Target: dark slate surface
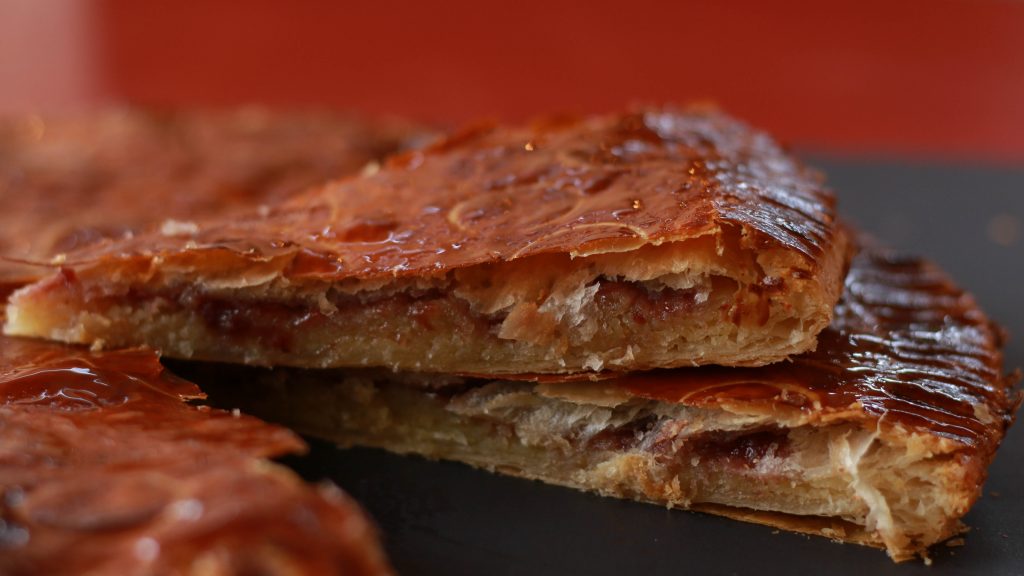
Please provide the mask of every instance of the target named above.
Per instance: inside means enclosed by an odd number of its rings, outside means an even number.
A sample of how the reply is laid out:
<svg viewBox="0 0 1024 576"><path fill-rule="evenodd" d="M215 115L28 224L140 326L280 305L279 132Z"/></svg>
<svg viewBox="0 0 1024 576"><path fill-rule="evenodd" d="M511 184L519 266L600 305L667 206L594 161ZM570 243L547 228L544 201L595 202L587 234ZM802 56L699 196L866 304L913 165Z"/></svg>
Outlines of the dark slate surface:
<svg viewBox="0 0 1024 576"><path fill-rule="evenodd" d="M985 494L965 520L972 528L963 547L936 547L931 568L919 562L895 565L879 551L693 513L672 511L649 505L612 500L533 482L497 476L452 463L438 463L371 450L340 450L314 440L311 455L286 461L309 480L332 480L353 494L378 521L394 565L403 574L572 575L750 574L909 575L1024 575L1024 426L1013 427L991 468ZM811 162L827 172L848 218L889 245L927 256L942 265L959 283L974 292L985 310L1013 334L1007 353L1007 368L1024 365L1024 170L954 167L811 158Z"/></svg>

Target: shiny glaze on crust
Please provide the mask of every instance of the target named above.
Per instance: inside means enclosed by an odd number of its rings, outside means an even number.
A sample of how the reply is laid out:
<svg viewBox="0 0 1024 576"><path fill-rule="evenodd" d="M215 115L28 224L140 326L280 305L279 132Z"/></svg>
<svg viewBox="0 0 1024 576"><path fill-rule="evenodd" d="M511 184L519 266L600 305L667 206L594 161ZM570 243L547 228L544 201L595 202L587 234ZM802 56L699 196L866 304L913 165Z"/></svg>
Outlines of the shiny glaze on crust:
<svg viewBox="0 0 1024 576"><path fill-rule="evenodd" d="M478 127L460 132L426 149L395 157L377 173L332 183L268 211L242 219L201 223L198 230L169 236L156 231L127 240L108 242L69 256L70 263L107 262L111 259L141 260L160 255L165 261L212 272L271 261L285 277L337 279L427 275L453 269L550 253L588 254L604 251L623 251L730 229L753 247L775 247L794 253L801 269L809 271L826 261L834 265L838 230L832 195L823 189L819 178L783 152L769 137L714 111L663 109L569 121L539 123L523 128Z"/></svg>
<svg viewBox="0 0 1024 576"><path fill-rule="evenodd" d="M1000 335L976 305L972 297L953 285L937 267L918 259L898 257L872 249L855 258L831 326L819 335L817 351L794 357L791 362L753 369L707 367L621 376L616 381L631 394L640 397L699 406L730 404L757 408L792 409L824 417L831 413L859 413L863 419L923 430L984 451L994 451L1020 402L1020 392L1012 389L1013 378L1003 375Z"/></svg>
<svg viewBox="0 0 1024 576"><path fill-rule="evenodd" d="M4 574L158 573L375 574L388 573L371 529L357 507L334 488L310 489L290 472L263 459L304 450L303 442L289 431L251 418L184 402L204 397L196 386L166 373L154 353L142 350L96 353L31 340L0 338L0 570Z"/></svg>
<svg viewBox="0 0 1024 576"><path fill-rule="evenodd" d="M188 230L187 222L205 215L252 209L260 204L281 201L313 185L360 171L364 166L398 150L425 132L405 122L363 119L327 112L270 111L259 107L216 111L157 111L137 109L113 109L79 116L51 117L26 116L0 119L0 201L6 209L0 214L0 255L26 259L47 260L55 254L76 249L102 238L115 238L170 219L186 222L176 227Z"/></svg>

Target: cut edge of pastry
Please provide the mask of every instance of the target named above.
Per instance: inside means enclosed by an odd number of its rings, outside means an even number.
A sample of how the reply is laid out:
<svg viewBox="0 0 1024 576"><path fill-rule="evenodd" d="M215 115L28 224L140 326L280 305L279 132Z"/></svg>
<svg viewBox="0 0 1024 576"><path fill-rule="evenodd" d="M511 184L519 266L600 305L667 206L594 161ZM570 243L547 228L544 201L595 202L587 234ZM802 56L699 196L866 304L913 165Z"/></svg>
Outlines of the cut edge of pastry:
<svg viewBox="0 0 1024 576"><path fill-rule="evenodd" d="M426 276L380 280L298 278L288 273L296 267L295 257L238 264L236 254L209 252L130 258L92 267L69 268L10 297L5 333L99 346L118 347L146 344L177 358L314 368L382 366L396 370L491 373L617 371L710 364L754 366L772 363L814 348L817 334L829 324L850 250L846 234L839 232L831 253L813 274L802 256L780 248L755 248L739 229L726 225L699 236L626 251L578 256L550 254L457 269Z"/></svg>
<svg viewBox="0 0 1024 576"><path fill-rule="evenodd" d="M962 532L960 520L979 495L989 454L973 454L957 441L886 423L854 406L843 412L813 416L736 413L633 398L627 400L605 395L583 402L544 394L543 384L497 381L471 386L409 375L381 376L295 370L248 373L245 386L237 386L242 377L225 377L223 370L241 369L199 365L198 371L213 369L211 396L218 404L238 406L269 419L281 421L304 433L348 446L362 446L465 463L478 468L614 497L694 510L885 549L896 562L926 555L928 547ZM600 383L587 382L580 385L600 388Z"/></svg>

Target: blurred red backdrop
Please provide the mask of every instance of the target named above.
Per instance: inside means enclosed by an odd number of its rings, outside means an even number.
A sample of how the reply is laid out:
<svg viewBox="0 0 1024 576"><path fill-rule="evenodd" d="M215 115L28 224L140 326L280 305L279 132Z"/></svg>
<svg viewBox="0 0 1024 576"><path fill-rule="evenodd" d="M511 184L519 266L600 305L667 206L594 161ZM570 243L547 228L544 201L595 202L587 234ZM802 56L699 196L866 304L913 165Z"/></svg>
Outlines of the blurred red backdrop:
<svg viewBox="0 0 1024 576"><path fill-rule="evenodd" d="M795 145L827 151L1018 163L1024 162L1024 2L994 0L808 1L661 2L640 0L624 3L558 0L498 3L461 0L439 2L214 0L190 3L168 0L95 0L87 11L89 50L95 50L95 86L83 91L82 101L124 100L154 104L231 104L253 102L288 105L332 105L454 123L482 116L512 119L554 111L612 110L632 102L712 100ZM23 46L19 58L36 58L39 46ZM45 37L21 42L44 44Z"/></svg>

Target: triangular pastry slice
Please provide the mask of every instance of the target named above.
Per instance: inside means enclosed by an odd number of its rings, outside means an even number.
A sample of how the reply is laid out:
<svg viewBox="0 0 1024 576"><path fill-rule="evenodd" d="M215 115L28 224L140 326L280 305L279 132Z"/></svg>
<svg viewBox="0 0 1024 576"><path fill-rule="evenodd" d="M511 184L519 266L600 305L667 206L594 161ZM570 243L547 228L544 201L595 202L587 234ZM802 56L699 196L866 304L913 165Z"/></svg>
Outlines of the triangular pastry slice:
<svg viewBox="0 0 1024 576"><path fill-rule="evenodd" d="M392 158L380 171L332 183L276 207L182 228L159 229L68 254L59 273L14 295L8 313L7 333L112 347L148 344L173 357L296 367L376 366L429 372L540 373L646 369L710 364L765 365L814 348L817 334L829 324L849 259L848 236L836 219L834 200L817 175L783 152L769 137L714 111L658 109L576 120L541 122L522 127L485 127L461 132L426 149Z"/></svg>

